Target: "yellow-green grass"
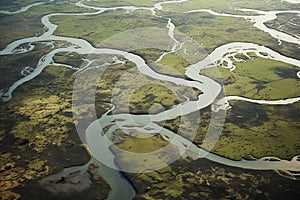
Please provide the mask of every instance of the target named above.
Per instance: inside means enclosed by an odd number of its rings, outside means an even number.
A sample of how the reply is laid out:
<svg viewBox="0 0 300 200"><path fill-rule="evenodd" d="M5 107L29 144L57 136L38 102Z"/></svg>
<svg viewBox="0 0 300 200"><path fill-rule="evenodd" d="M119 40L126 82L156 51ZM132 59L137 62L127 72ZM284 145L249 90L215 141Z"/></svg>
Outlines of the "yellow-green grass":
<svg viewBox="0 0 300 200"><path fill-rule="evenodd" d="M25 159L21 159L21 156L17 156L12 153L8 152L1 152L0 157L0 164L1 168L0 175L0 181L1 187L0 194L2 199L20 199L22 194L17 193L14 189L23 187L24 182L43 177L49 173L49 167L44 163L47 161L39 158L33 159L30 161ZM24 163L23 166L20 166L20 159ZM26 165L27 162L27 167Z"/></svg>
<svg viewBox="0 0 300 200"><path fill-rule="evenodd" d="M176 26L176 30L185 34L192 38L203 46L209 53L218 46L231 42L235 41L246 42L251 42L259 44L276 44L277 41L268 36L267 34L260 30L252 27L252 23L242 19L230 17L226 17L216 16L206 13L198 13L178 14L172 16L172 21Z"/></svg>
<svg viewBox="0 0 300 200"><path fill-rule="evenodd" d="M23 107L15 111L20 114L29 117L29 120L25 120L18 122L11 132L16 138L24 139L28 140L30 146L33 146L33 149L40 153L42 151L50 145L61 146L63 141L67 137L68 129L68 123L72 123L72 119L62 115L58 115L59 111L69 103L64 101L56 96L53 96L49 98L39 99L29 99L25 102Z"/></svg>
<svg viewBox="0 0 300 200"><path fill-rule="evenodd" d="M138 199L188 199L213 199L217 198L234 199L240 199L251 198L256 196L269 197L269 191L262 189L265 186L270 184L269 175L266 176L258 172L254 171L236 169L224 166L202 159L195 161L190 161L179 159L173 163L166 167L152 172L137 174L126 174L135 186L136 186Z"/></svg>
<svg viewBox="0 0 300 200"><path fill-rule="evenodd" d="M0 193L2 197L9 198L20 198L21 195L11 190L23 187L24 182L43 177L49 174L50 170L49 164L42 153L52 147L61 147L67 143L70 130L70 126L72 123L72 116L64 115L71 112L70 100L68 102L67 91L58 91L66 89L62 83L61 87L55 87L55 81L59 83L62 78L67 82L66 76L70 70L65 68L57 67L50 67L45 69L41 76L33 80L34 83L23 85L14 92L14 99L0 106L0 118L1 124L0 129L3 134L1 140L1 147L0 164L3 168L0 173L2 189ZM53 87L61 96L53 94ZM36 87L39 83L43 83L43 88ZM53 80L54 75L57 79Z"/></svg>
<svg viewBox="0 0 300 200"><path fill-rule="evenodd" d="M136 181L143 181L147 184L145 185L150 185L150 190L143 194L142 193L142 198L145 199L152 199L156 196L157 197L159 196L158 191L162 192L164 196L171 198L181 197L184 191L184 186L186 186L186 184L183 180L183 174L178 174L174 171L173 171L171 167L168 166L159 170L151 172L139 174Z"/></svg>
<svg viewBox="0 0 300 200"><path fill-rule="evenodd" d="M0 29L1 33L0 38L0 49L2 49L8 44L13 41L20 39L42 35L45 31L44 25L42 24L41 19L44 16L51 13L68 12L85 12L89 10L81 8L71 4L43 4L45 5L40 5L36 7L33 7L26 12L12 15L1 15Z"/></svg>
<svg viewBox="0 0 300 200"><path fill-rule="evenodd" d="M166 20L162 19L154 18L149 11L145 11L139 10L129 13L123 10L119 10L115 11L108 11L99 15L85 16L60 16L54 17L50 20L54 23L59 25L55 33L56 35L60 35L85 39L91 42L94 46L98 46L106 39L111 37L116 34L129 30L146 27L157 27L164 28L166 25Z"/></svg>
<svg viewBox="0 0 300 200"><path fill-rule="evenodd" d="M265 106L243 102L231 102L232 108L227 114L226 120L222 134L212 151L213 152L222 156L237 160L244 158L249 158L249 155L258 158L269 156L273 156L289 160L294 156L299 155L300 151L300 140L298 136L299 125L299 120L296 114L299 110L299 103L283 106ZM206 147L205 143L201 145L205 149Z"/></svg>
<svg viewBox="0 0 300 200"><path fill-rule="evenodd" d="M138 114L156 113L160 111L172 108L175 105L185 100L182 96L176 93L179 92L179 88L170 83L166 82L153 81L144 76L139 76L134 80L130 79L119 81L123 84L118 84L116 88L113 88L114 92L112 99L112 101L116 107L116 112L128 112ZM143 81L148 79L148 81L146 82Z"/></svg>
<svg viewBox="0 0 300 200"><path fill-rule="evenodd" d="M112 102L116 107L115 112L119 113L122 112L128 112L136 114L146 114L150 112L156 113L162 110L170 109L177 104L186 100L183 95L190 97L190 99L196 99L201 92L202 91L195 91L191 88L176 85L167 81L161 81L153 79L139 72L133 63L128 62L126 65L114 65L107 68L103 74L98 84L96 102ZM171 67L165 65L161 68L159 68L160 65L151 64L155 71L158 68L160 73L167 73L171 71L174 75L181 76L178 72Z"/></svg>
<svg viewBox="0 0 300 200"><path fill-rule="evenodd" d="M184 12L192 10L203 9L212 9L218 11L235 12L232 8L232 7L229 0L213 0L209 1L203 0L188 0L188 1L178 4L167 4L163 6L166 10L176 12Z"/></svg>
<svg viewBox="0 0 300 200"><path fill-rule="evenodd" d="M151 112L156 113L162 110L167 110L171 108L175 105L178 104L179 101L173 91L168 88L162 85L157 84L153 84L149 83L151 84L144 85L139 88L137 88L130 97L129 103L130 111L133 113L146 113Z"/></svg>
<svg viewBox="0 0 300 200"><path fill-rule="evenodd" d="M299 67L284 63L284 62L277 61L254 56L253 54L251 59L247 59L246 62L235 62L236 68L235 70L231 72L227 69L220 67L219 70L224 82L226 95L244 96L245 97L254 99L275 100L296 97L300 96L300 84L299 79L297 76L297 72L299 71Z"/></svg>
<svg viewBox="0 0 300 200"><path fill-rule="evenodd" d="M247 8L257 10L271 11L278 10L296 10L300 8L299 5L286 2L286 1L277 0L267 1L256 0L253 0L249 1L233 1L235 6L239 8Z"/></svg>
<svg viewBox="0 0 300 200"><path fill-rule="evenodd" d="M39 179L49 175L57 173L66 167L83 165L90 159L89 155L82 145L75 128L72 116L72 95L73 83L75 78L73 70L67 68L54 66L48 66L38 77L21 86L15 90L13 99L6 103L0 105L0 131L1 135L0 174L0 183L1 187L0 196L5 199L11 199L26 198L26 194L23 191L29 187L34 189L41 187L37 183ZM105 183L102 179L95 182L101 181L101 189ZM49 192L50 198L55 198Z"/></svg>
<svg viewBox="0 0 300 200"><path fill-rule="evenodd" d="M97 1L84 2L85 5L89 5L99 7L108 7L125 6L129 6L146 7L151 7L156 3L155 1L147 0L142 1L138 0L126 0L112 1L106 0L102 1L96 0ZM77 2L76 0L74 1Z"/></svg>
<svg viewBox="0 0 300 200"><path fill-rule="evenodd" d="M297 14L293 13L283 13L277 15L277 19L270 21L269 21L265 23L266 25L267 26L273 29L287 33L291 35L299 36L298 23L299 25L299 17Z"/></svg>
<svg viewBox="0 0 300 200"><path fill-rule="evenodd" d="M188 1L178 4L170 4L164 5L164 8L169 11L178 12L186 12L191 10L204 9L211 9L220 12L224 12L228 13L239 14L243 12L235 9L236 8L245 8L261 10L294 10L295 6L300 7L298 5L281 2L280 0L275 0L271 2L267 2L258 0L251 1L247 1L225 0L213 0L209 1L203 0L188 0Z"/></svg>
<svg viewBox="0 0 300 200"><path fill-rule="evenodd" d="M298 116L300 103L297 103L289 105L262 105L238 101L230 101L232 108L227 112L224 127L218 140L211 152L231 159L238 160L244 158L248 159L252 156L258 158L269 156L273 156L289 160L294 156L299 155L300 145L299 147L300 141L298 135L298 130L300 125ZM164 125L167 128L189 139L204 149L210 148L210 142L212 138L207 135L209 126L213 129L216 125L221 126L223 124L215 124L211 119L211 114L208 108L201 111L199 116L191 114L191 116L183 116L174 120L167 121ZM189 124L188 122L182 119L187 117L189 119L197 120L198 126ZM196 128L197 135L192 135Z"/></svg>
<svg viewBox="0 0 300 200"><path fill-rule="evenodd" d="M163 140L161 136L157 135L150 137L142 139L143 138L128 137L121 143L119 143L111 147L111 149L115 155L115 161L118 166L122 169L127 170L129 169L138 171L142 169L144 173L145 172L151 170L155 170L159 167L167 166L170 161L175 161L179 157L179 153L177 147ZM137 153L134 155L129 153Z"/></svg>
<svg viewBox="0 0 300 200"><path fill-rule="evenodd" d="M131 29L116 34L106 39L101 43L100 47L117 49L133 53L140 55L147 61L156 61L163 52L170 51L172 46L174 42L168 35L168 29L165 27L151 26L149 27L143 27Z"/></svg>
<svg viewBox="0 0 300 200"><path fill-rule="evenodd" d="M168 54L163 57L163 59L158 62L158 64L165 65L169 67L170 67L178 72L178 74L180 74L184 75L185 73L185 68L189 66L191 64L188 61L181 57L177 55L172 53L173 54ZM168 74L170 74L169 72Z"/></svg>
<svg viewBox="0 0 300 200"><path fill-rule="evenodd" d="M27 140L32 149L38 152L42 152L51 145L57 146L61 146L68 136L70 130L69 126L73 123L72 115L65 115L65 113L72 113L71 102L71 95L72 87L71 83L74 77L69 74L72 70L61 67L49 67L40 75L45 75L49 78L43 79L44 76L31 80L36 84L29 84L32 86L22 86L15 91L13 99L9 103L4 105L2 108L8 110L3 112L4 116L1 116L1 120L5 121L7 117L6 113L14 112L14 115L21 116L16 119L10 133L15 137L22 140ZM47 82L46 86L39 87L42 82ZM25 96L29 91L32 96ZM61 83L58 89L57 84Z"/></svg>
<svg viewBox="0 0 300 200"><path fill-rule="evenodd" d="M144 133L140 133L136 131L132 131L136 133L133 133L138 137L131 137L125 139L123 143L118 144L118 147L126 151L136 153L148 153L159 150L168 144L168 142L167 142L160 137L162 136L156 135L155 136L153 135ZM144 135L141 137L139 136Z"/></svg>

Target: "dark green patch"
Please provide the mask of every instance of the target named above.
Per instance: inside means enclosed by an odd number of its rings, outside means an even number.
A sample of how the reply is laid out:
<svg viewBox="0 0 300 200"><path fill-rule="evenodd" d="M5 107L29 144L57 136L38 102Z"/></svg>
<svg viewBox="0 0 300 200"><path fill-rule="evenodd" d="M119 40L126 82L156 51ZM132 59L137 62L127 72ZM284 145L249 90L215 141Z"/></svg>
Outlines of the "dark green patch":
<svg viewBox="0 0 300 200"><path fill-rule="evenodd" d="M233 105L231 110L229 114L228 121L226 122L230 122L240 127L241 128L245 128L253 126L259 126L264 124L262 123L269 121L269 118L265 110L255 104L250 103L241 101L242 102L237 102Z"/></svg>
<svg viewBox="0 0 300 200"><path fill-rule="evenodd" d="M295 69L287 68L279 66L274 68L274 72L281 78L285 79L290 78L298 79L297 74L299 70Z"/></svg>

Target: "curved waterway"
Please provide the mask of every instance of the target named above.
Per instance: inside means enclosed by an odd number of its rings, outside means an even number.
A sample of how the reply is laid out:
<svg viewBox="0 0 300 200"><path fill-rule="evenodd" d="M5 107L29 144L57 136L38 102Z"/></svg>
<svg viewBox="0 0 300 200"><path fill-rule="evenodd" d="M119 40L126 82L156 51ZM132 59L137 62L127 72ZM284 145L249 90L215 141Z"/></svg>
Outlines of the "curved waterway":
<svg viewBox="0 0 300 200"><path fill-rule="evenodd" d="M2 100L6 102L10 100L15 89L26 82L31 80L42 72L44 68L51 64L59 66L73 67L58 63L54 63L53 59L54 55L60 52L75 52L79 54L100 54L119 55L136 64L138 70L142 73L157 80L168 81L176 84L193 88L202 91L197 100L191 101L189 100L170 109L157 114L149 115L138 115L124 114L110 115L108 112L91 123L86 130L86 132L82 139L85 143L100 167L99 174L111 185L112 189L108 199L132 199L135 194L134 187L124 178L120 172L115 170L119 168L115 162L115 156L110 149L113 132L118 129L128 129L142 131L148 133L159 133L166 140L177 147L182 156L187 155L194 159L205 158L215 162L227 165L246 169L261 170L276 170L279 174L293 178L299 176L300 168L300 161L299 156L295 156L292 160L288 161L273 157L267 157L254 160L248 160L234 161L229 159L209 152L195 145L188 140L175 133L156 124L156 122L172 119L184 115L195 112L213 104L222 90L222 86L217 82L201 74L202 69L219 66L227 62L226 66L230 71L235 69L232 59L238 60L233 56L239 54L243 54L247 56L250 53L254 53L258 56L287 63L300 67L300 61L280 54L266 47L251 43L234 42L223 45L217 48L209 55L204 59L187 67L185 74L192 80L187 80L180 78L160 74L152 70L146 63L142 57L134 54L116 49L101 48L95 48L86 40L74 38L56 36L54 35L57 25L51 23L49 19L53 16L72 15L96 15L110 10L123 9L129 11L141 9L150 11L154 16L159 17L156 13L157 10L163 10L163 5L170 3L181 3L187 0L170 1L160 2L151 7L142 7L128 6L108 8L101 8L83 5L83 1L76 2L76 6L94 9L94 13L57 13L46 15L41 19L47 30L42 36L26 38L12 42L4 49L0 51L0 55L6 55L31 51L34 47L20 51L20 45L29 43L47 41L65 41L71 44L69 47L55 49L42 57L33 72L27 76L22 78L14 83L5 94L2 94ZM221 13L206 9L188 11L187 13L198 12L207 12L213 15L231 17L238 17L253 21L255 27L265 31L275 38L292 43L300 44L299 38L266 27L264 23L271 20L276 19L277 15L284 12L289 13L299 13L299 11L272 11L268 12L253 10L243 10L259 14L254 16L233 15ZM280 99L273 101L246 99L248 98L234 96L221 98L217 103L218 109L214 110L216 112L221 109L228 109L228 100L235 100L246 101L260 104L277 105L285 105L294 103L300 100L299 97L287 99ZM168 35L175 42L169 53L176 52L182 44L175 38L174 34L175 26L172 22L172 18L167 18ZM43 3L37 3L22 8L18 11L13 12L7 11L0 11L0 13L9 14L15 14L26 11L31 7L40 5ZM100 134L105 127L110 127L105 134ZM128 127L133 120L137 125ZM300 79L300 71L296 74ZM83 170L87 166L81 166ZM166 53L159 58L162 59ZM81 169L77 166L76 170ZM152 169L143 169L145 171Z"/></svg>
<svg viewBox="0 0 300 200"><path fill-rule="evenodd" d="M198 10L193 10L185 12L186 13L191 13L206 12L213 15L217 16L230 17L241 18L247 20L248 20L253 23L253 26L269 34L273 37L277 39L278 39L278 43L281 44L281 41L285 41L291 43L298 44L299 46L300 42L300 39L296 36L295 36L269 28L265 25L266 22L271 21L277 19L277 15L285 13L300 14L300 11L296 10L286 11L263 11L251 9L236 9L246 12L250 12L258 14L254 16L250 15L238 15L222 13L219 13L210 9L196 9Z"/></svg>

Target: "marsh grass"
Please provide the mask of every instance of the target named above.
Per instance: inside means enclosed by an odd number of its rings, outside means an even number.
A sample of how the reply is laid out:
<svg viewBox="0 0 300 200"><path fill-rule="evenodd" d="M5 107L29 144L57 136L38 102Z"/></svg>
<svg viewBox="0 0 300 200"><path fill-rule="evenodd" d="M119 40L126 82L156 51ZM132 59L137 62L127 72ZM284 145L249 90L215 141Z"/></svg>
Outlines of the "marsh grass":
<svg viewBox="0 0 300 200"><path fill-rule="evenodd" d="M231 95L242 96L253 99L275 100L296 97L300 94L300 87L297 75L298 67L278 61L263 58L252 55L252 59L247 59L246 62L235 62L236 68L233 72L221 67L219 69L224 82L226 95ZM289 88L287 91L287 87Z"/></svg>

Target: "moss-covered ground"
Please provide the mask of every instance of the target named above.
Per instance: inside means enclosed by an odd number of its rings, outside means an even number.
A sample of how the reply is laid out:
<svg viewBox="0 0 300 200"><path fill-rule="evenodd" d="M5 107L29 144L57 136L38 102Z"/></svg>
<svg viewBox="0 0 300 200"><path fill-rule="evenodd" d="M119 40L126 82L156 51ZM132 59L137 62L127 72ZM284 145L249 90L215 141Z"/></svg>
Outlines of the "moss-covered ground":
<svg viewBox="0 0 300 200"><path fill-rule="evenodd" d="M85 164L90 158L80 141L72 117L72 96L73 86L76 75L75 71L64 67L48 66L40 75L17 89L12 100L0 105L0 195L2 199L81 198L106 198L109 188L102 179L94 180L96 184L84 192L68 195L54 196L38 183L40 179L68 167ZM208 8L223 12L238 13L232 10L233 1L201 1L191 0L178 5L163 5L169 11L160 11L161 18L154 17L149 11L141 10L130 12L119 10L105 12L100 15L82 16L56 16L50 19L53 23L59 24L55 34L86 39L96 46L107 46L115 49L127 43L112 43L111 36L138 28L154 27L163 29L155 34L156 41L167 46L174 45L169 37L162 37L166 32L167 17L171 17L176 26L175 36L179 38L183 35L191 37L205 48L208 53L218 46L232 41L252 42L269 47L283 54L299 58L299 48L295 45L284 42L279 46L278 41L262 31L253 28L251 23L241 19L226 17L218 17L203 13L183 14L182 11L200 8ZM299 184L279 176L274 172L261 172L238 169L212 163L204 159L193 161L180 159L168 167L152 172L126 175L137 189L137 199L284 199L299 199ZM283 106L262 105L238 101L230 101L232 108L226 112L226 120L221 136L211 152L236 160L255 157L275 156L285 160L300 154L300 141L298 135L299 125L299 102ZM106 69L97 84L96 99L96 112L99 117L110 108L110 103L116 104L116 114L128 111L133 114L157 113L185 101L184 95L194 100L201 92L161 81L156 81L142 74L138 73L134 64L126 60L125 64L113 64ZM299 70L295 67L281 62L260 58L252 55L251 59L235 64L237 68L232 72L220 67L220 73L224 81L226 94L244 96L249 98L271 100L295 97L299 96L299 80L296 75ZM0 49L4 48L11 41L22 38L40 35L45 31L40 18L46 14L58 12L73 12L94 11L76 7L74 4L56 2L58 4L47 4L32 8L25 13L13 15L1 15L0 30ZM194 143L206 149L204 138L208 130L212 114L209 107L200 111L200 117L195 113L161 123L165 127L189 139L194 139ZM165 49L158 49L154 47L144 47L139 49L133 48L132 52L142 56L155 71L164 74L184 78L184 69L191 63L176 54L168 54L160 62L154 63ZM1 57L1 88L7 88L11 83L20 78L20 71L27 65L36 65L39 57L49 51L48 47L38 45L34 51L26 54ZM117 147L128 151L140 153L151 152L169 144L157 133L152 137L144 133L134 133L128 137L118 132L122 137L117 142ZM156 1L121 0L123 1L89 1L90 5L107 7L127 5L152 6ZM133 162L133 158L125 155L116 148L111 148L116 154L116 163L120 162L129 167L151 166L151 162L143 160L139 163ZM82 55L61 53L55 56L55 61L79 67L83 65ZM13 10L37 1L15 1L8 6L7 0L0 3L2 9ZM260 9L274 9L256 0L251 6ZM167 156L178 156L176 146L170 145L168 150L174 153ZM192 119L199 123L196 128L182 118ZM133 36L130 42L136 48L140 42ZM234 5L242 7L250 5L248 0ZM97 63L101 64L112 59L110 55ZM279 9L290 9L292 5L285 3ZM132 136L138 134L148 137L138 138ZM87 69L99 73L97 69ZM80 109L88 111L87 106ZM198 134L193 138L194 131ZM129 36L124 34L121 38Z"/></svg>
<svg viewBox="0 0 300 200"><path fill-rule="evenodd" d="M86 12L90 10L80 8L80 7L64 2L60 3L59 2L55 3L51 2L53 3L48 3L34 7L30 8L27 12L10 15L0 14L0 28L1 32L0 39L0 49L2 49L11 42L28 37L33 37L42 35L46 31L41 21L42 17L48 14L54 13L71 12ZM24 6L23 4L28 5L31 3L23 1L19 7L19 2L15 1L16 5L9 3L4 4L15 9ZM7 8L1 6L1 10L7 10ZM30 2L36 2L35 0Z"/></svg>
<svg viewBox="0 0 300 200"><path fill-rule="evenodd" d="M291 160L295 155L299 155L300 151L300 142L298 134L299 126L299 116L295 113L299 113L299 103L286 106L269 106L243 102L231 102L232 109L228 111L223 131L218 141L212 151L220 155L233 159L239 160L242 158L249 158L249 155L258 158L269 156L274 156L282 159Z"/></svg>
<svg viewBox="0 0 300 200"><path fill-rule="evenodd" d="M271 28L276 30L281 31L294 36L299 37L299 32L298 28L299 24L299 15L290 13L284 13L278 15L277 19L270 21L266 22L266 25Z"/></svg>
<svg viewBox="0 0 300 200"><path fill-rule="evenodd" d="M235 62L234 60L234 65L236 65L236 69L232 72L222 66L218 68L223 81L224 86L225 90L227 96L241 96L246 97L251 99L270 100L274 100L298 97L300 92L299 78L297 76L297 72L299 71L299 67L288 64L278 61L263 58L250 54L251 58L243 58L246 62ZM202 73L209 75L209 70L203 70Z"/></svg>
<svg viewBox="0 0 300 200"><path fill-rule="evenodd" d="M125 6L130 6L147 7L152 7L155 3L155 1L151 1L147 0L146 1L132 0L128 0L110 1L106 0L104 1L95 1L85 2L86 4L87 5L99 7L108 7ZM76 3L76 0L75 1Z"/></svg>
<svg viewBox="0 0 300 200"><path fill-rule="evenodd" d="M153 172L137 174L132 174L126 173L126 175L133 183L137 189L137 194L136 199L150 200L151 199L258 199L262 198L265 199L288 198L294 199L299 197L299 192L296 188L298 187L296 183L279 176L274 172L269 171L265 172L259 171L250 171L236 168L228 167L221 165L202 159L195 161L188 161L180 159L169 166Z"/></svg>
<svg viewBox="0 0 300 200"><path fill-rule="evenodd" d="M28 198L32 199L49 198L60 198L69 199L87 194L76 193L54 195L45 189L38 181L42 178L48 175L57 173L64 168L84 164L89 161L89 155L83 146L82 146L73 122L71 106L72 88L72 84L75 78L73 70L61 67L49 66L41 75L29 83L18 88L13 99L7 103L1 105L0 120L1 137L0 158L0 186L1 184L0 194L2 199L11 199ZM95 179L93 187L88 189L92 193L104 197L108 196L109 188L102 179ZM97 193L101 190L101 194Z"/></svg>
<svg viewBox="0 0 300 200"><path fill-rule="evenodd" d="M52 22L59 25L55 33L57 35L62 35L71 37L82 38L86 39L90 42L95 46L99 46L104 41L108 38L116 34L129 30L146 27L152 27L165 28L167 20L154 17L149 11L138 10L128 13L124 10L117 10L115 11L107 11L100 15L84 16L56 16L51 19Z"/></svg>

